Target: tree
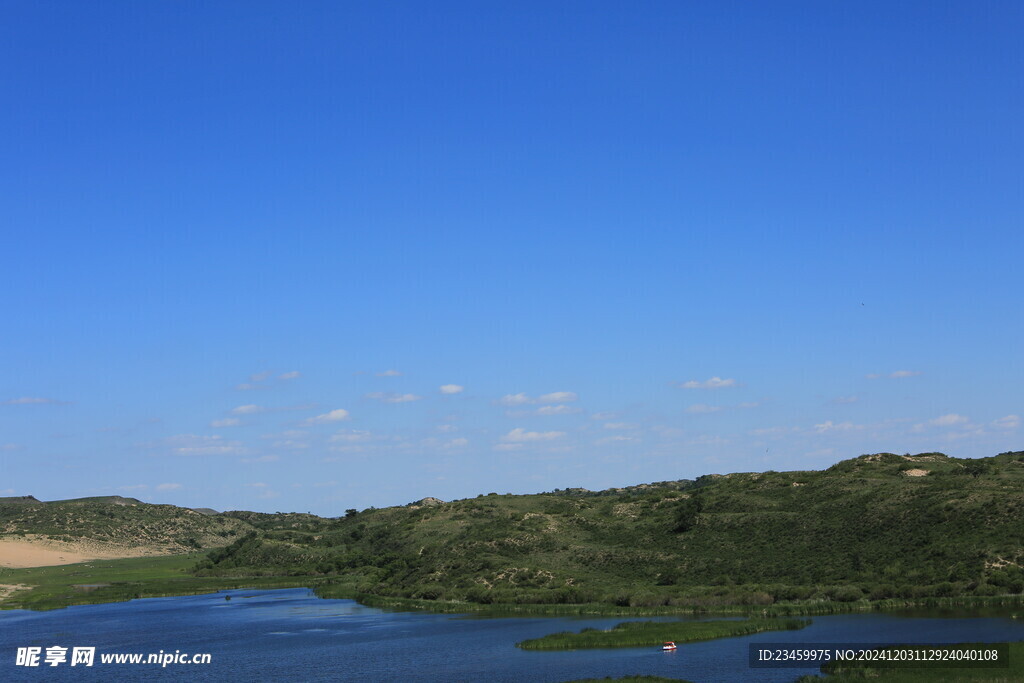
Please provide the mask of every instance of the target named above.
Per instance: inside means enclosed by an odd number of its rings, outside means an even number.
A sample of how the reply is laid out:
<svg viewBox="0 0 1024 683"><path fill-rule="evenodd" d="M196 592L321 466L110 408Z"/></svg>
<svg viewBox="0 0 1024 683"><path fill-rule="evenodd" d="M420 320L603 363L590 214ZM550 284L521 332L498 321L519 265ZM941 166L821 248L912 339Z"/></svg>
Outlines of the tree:
<svg viewBox="0 0 1024 683"><path fill-rule="evenodd" d="M703 508L703 503L699 496L694 496L685 500L678 506L675 523L673 531L677 533L684 533L690 530L696 525L698 517Z"/></svg>
<svg viewBox="0 0 1024 683"><path fill-rule="evenodd" d="M990 469L989 464L978 460L972 460L964 465L964 473L976 478L983 474L987 473Z"/></svg>

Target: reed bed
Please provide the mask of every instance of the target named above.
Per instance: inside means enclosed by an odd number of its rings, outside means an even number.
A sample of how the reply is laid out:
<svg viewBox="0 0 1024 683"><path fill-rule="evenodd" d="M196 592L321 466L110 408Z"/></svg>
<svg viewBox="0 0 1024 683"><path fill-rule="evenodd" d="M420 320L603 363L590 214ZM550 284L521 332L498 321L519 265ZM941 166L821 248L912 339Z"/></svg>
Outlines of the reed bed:
<svg viewBox="0 0 1024 683"><path fill-rule="evenodd" d="M586 629L578 633L561 632L517 643L517 647L530 650L553 650L625 647L654 647L666 641L684 643L747 635L768 631L801 629L810 624L810 620L796 619L753 619L738 621L623 622L608 630Z"/></svg>

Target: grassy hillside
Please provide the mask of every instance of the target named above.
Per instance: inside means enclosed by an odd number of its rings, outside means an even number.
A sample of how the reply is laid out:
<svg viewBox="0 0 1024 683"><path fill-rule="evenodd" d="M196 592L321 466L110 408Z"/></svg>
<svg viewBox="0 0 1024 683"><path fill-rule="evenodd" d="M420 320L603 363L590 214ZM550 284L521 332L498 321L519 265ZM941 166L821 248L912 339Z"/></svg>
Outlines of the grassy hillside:
<svg viewBox="0 0 1024 683"><path fill-rule="evenodd" d="M726 604L769 605L780 601L827 600L836 603L893 598L911 599L1021 594L1024 580L1024 451L978 460L961 460L938 454L907 455L879 454L843 461L825 471L745 473L598 492L576 490L521 496L491 494L454 502L427 500L409 506L365 511L339 519L230 513L220 516L246 522L253 529L227 547L215 550L195 567L199 576L286 575L343 576L364 592L380 596L487 603L605 603L615 605L713 607Z"/></svg>
<svg viewBox="0 0 1024 683"><path fill-rule="evenodd" d="M41 502L31 497L0 499L0 539L39 538L65 542L95 544L110 548L146 548L165 553L184 553L228 544L237 536L251 530L252 526L238 519L220 515L212 515L170 505L150 505L129 497L110 496L47 502Z"/></svg>

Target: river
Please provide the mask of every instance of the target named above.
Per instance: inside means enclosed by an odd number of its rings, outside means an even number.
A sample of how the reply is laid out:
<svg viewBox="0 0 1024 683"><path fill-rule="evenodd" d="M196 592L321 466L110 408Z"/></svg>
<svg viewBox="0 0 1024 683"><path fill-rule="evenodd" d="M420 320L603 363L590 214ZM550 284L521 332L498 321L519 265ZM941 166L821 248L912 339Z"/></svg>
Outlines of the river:
<svg viewBox="0 0 1024 683"><path fill-rule="evenodd" d="M1003 642L1024 640L1024 622L1004 616L946 616L870 614L818 616L802 631L780 631L686 645L668 654L652 648L539 652L514 648L517 641L559 631L609 627L626 619L622 617L596 618L529 617L484 619L457 615L388 611L361 606L351 600L322 600L306 589L259 591L240 591L72 607L46 612L0 611L0 680L139 681L160 678L194 681L517 681L558 682L579 678L647 674L688 679L697 683L748 681L789 683L814 669L749 669L748 643L766 642L879 643ZM102 664L102 653L161 653L210 653L210 664ZM94 666L69 665L73 647L96 647ZM41 647L39 667L18 666L15 653L23 647ZM47 647L68 647L68 661L51 667L44 662Z"/></svg>

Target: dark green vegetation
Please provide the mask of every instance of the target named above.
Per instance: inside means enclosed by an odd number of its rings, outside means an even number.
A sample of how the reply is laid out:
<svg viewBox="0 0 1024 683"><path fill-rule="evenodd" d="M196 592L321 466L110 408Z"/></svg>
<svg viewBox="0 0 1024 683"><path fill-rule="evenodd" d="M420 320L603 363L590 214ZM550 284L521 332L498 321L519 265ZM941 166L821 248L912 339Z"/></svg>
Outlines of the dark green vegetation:
<svg viewBox="0 0 1024 683"><path fill-rule="evenodd" d="M829 665L822 669L830 675L826 677L804 676L796 683L845 683L849 681L862 681L869 680L881 683L931 683L935 681L946 683L1010 683L1024 680L1024 643L1009 643L1009 668L957 668L946 666L935 666L906 669L878 668L868 665L844 664L839 666ZM959 647L985 648L985 644L966 644Z"/></svg>
<svg viewBox="0 0 1024 683"><path fill-rule="evenodd" d="M667 614L688 611L784 616L907 606L1024 605L1024 451L977 460L952 459L941 454L860 456L822 471L743 473L593 492L577 489L521 496L491 494L450 502L428 499L402 507L348 511L335 519L303 514L195 511L120 498L40 503L32 499L0 499L0 529L8 539L17 534L128 544L142 540L163 551L215 547L192 564L194 586L251 586L273 581L312 586L324 597L354 597L369 604L459 612L478 608L503 613L522 609L555 614Z"/></svg>
<svg viewBox="0 0 1024 683"><path fill-rule="evenodd" d="M911 456L880 454L843 461L825 471L744 473L597 492L577 490L520 496L490 494L471 499L365 511L339 519L256 517L227 513L260 526L196 565L201 576L293 575L343 576L362 593L390 598L494 604L548 605L594 603L623 608L721 610L737 605L758 613L793 614L864 609L867 600L893 607L911 602L934 605L1019 601L1024 585L1024 453L1007 453L980 460L961 460L934 453Z"/></svg>
<svg viewBox="0 0 1024 683"><path fill-rule="evenodd" d="M100 560L60 566L20 569L0 568L0 584L31 586L31 589L15 590L3 603L3 608L51 609L73 605L122 601L137 598L206 593L229 588L279 588L315 585L315 580L278 577L235 579L226 580L194 577L189 570L199 556L193 555L180 555L109 560Z"/></svg>
<svg viewBox="0 0 1024 683"><path fill-rule="evenodd" d="M40 539L91 544L111 548L131 548L144 547L159 552L180 554L227 544L241 533L251 530L251 526L231 517L207 513L169 505L150 505L131 498L113 496L42 502L30 497L0 498L0 537L17 540Z"/></svg>
<svg viewBox="0 0 1024 683"><path fill-rule="evenodd" d="M709 640L726 637L732 637L777 630L797 630L809 625L810 620L792 619L750 619L746 620L720 621L623 622L608 630L589 628L577 633L561 632L517 643L517 647L532 650L555 650L630 647L656 647L667 641L682 643Z"/></svg>

